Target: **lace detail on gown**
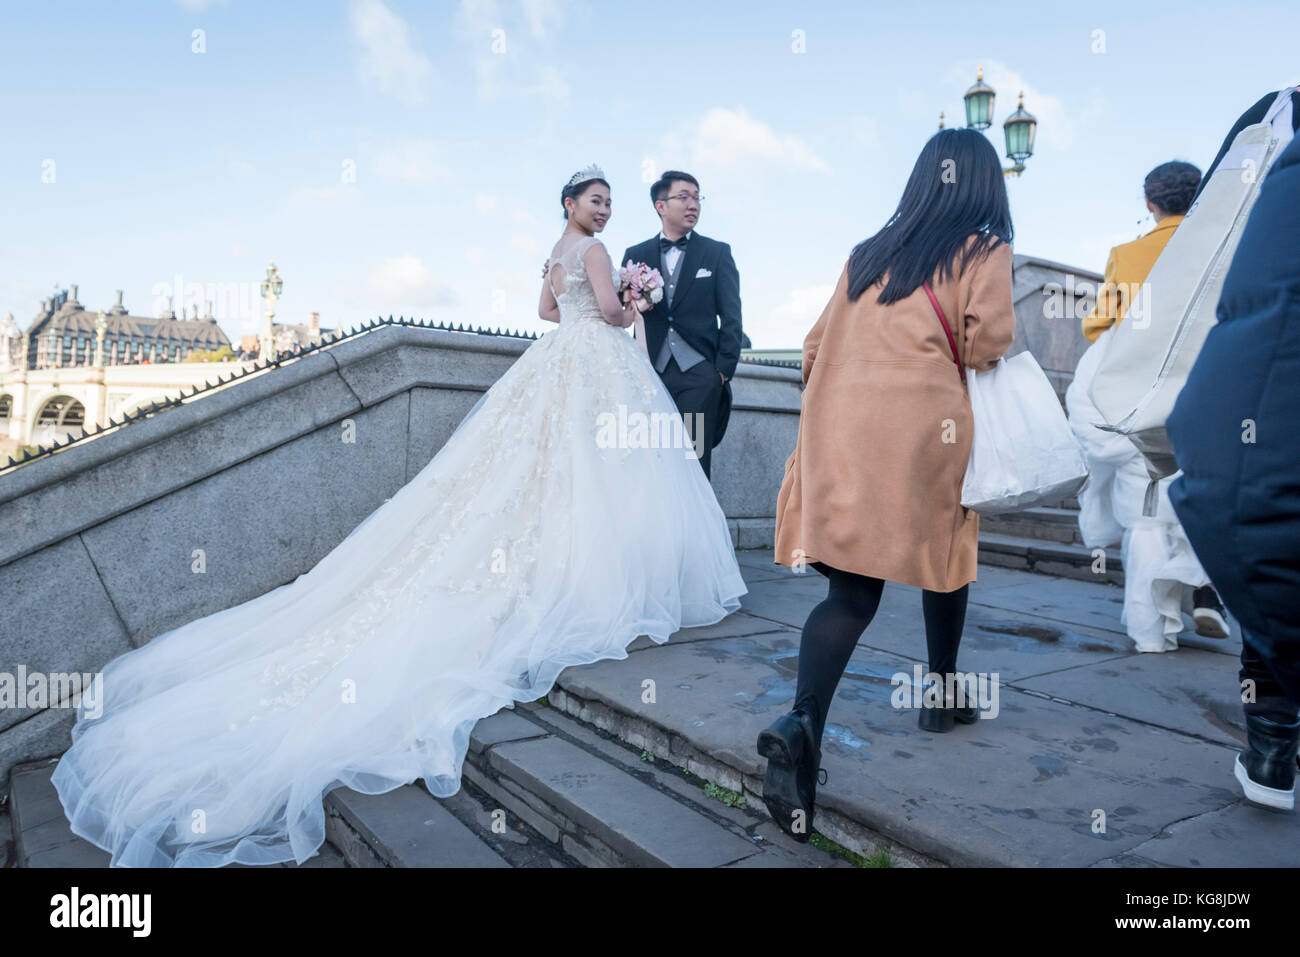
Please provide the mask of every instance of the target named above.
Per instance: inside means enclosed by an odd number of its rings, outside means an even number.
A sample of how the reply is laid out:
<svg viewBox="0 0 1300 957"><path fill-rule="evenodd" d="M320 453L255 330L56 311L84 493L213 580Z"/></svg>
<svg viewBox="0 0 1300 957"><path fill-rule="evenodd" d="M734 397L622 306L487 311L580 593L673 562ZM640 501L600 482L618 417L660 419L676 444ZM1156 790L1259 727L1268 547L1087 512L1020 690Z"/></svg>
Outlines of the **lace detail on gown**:
<svg viewBox="0 0 1300 957"><path fill-rule="evenodd" d="M324 840L323 795L337 785L377 794L421 778L436 797L456 793L472 725L503 707L544 696L563 667L627 655L626 646L641 633L661 642L679 628L713 623L738 608L744 590L723 514L699 465L680 448L607 447L595 437L602 414L624 411L674 416L677 409L639 346L624 329L605 323L581 258L595 238L584 238L551 262L563 269L559 324L527 349L478 402L431 461L307 573L261 596L174 629L105 665L101 718L79 717L53 779L74 832L111 852L118 866L207 866L307 859Z"/></svg>

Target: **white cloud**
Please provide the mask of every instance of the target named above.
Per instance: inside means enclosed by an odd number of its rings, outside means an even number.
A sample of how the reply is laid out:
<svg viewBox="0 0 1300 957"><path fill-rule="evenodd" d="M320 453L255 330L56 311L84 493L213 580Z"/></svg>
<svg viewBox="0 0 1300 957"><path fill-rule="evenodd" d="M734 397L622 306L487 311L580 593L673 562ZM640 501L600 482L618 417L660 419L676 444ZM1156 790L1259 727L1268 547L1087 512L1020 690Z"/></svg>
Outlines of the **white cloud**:
<svg viewBox="0 0 1300 957"><path fill-rule="evenodd" d="M855 144L865 152L876 153L884 151L885 140L878 121L872 116L859 114L849 117L846 126L847 131Z"/></svg>
<svg viewBox="0 0 1300 957"><path fill-rule="evenodd" d="M441 150L432 140L407 138L375 147L368 146L363 149L377 178L383 181L409 185L427 185L448 179L451 171L441 162Z"/></svg>
<svg viewBox="0 0 1300 957"><path fill-rule="evenodd" d="M527 209L521 207L513 210L511 214L513 220L522 226L530 228L535 228L540 222L537 216Z"/></svg>
<svg viewBox="0 0 1300 957"><path fill-rule="evenodd" d="M320 187L302 187L293 191L287 198L286 202L289 206L299 208L344 202L354 202L360 198L360 192L356 185L349 184L341 184L336 186Z"/></svg>
<svg viewBox="0 0 1300 957"><path fill-rule="evenodd" d="M405 308L423 308L456 304L457 298L449 288L435 281L434 276L419 256L408 254L386 260L373 269L367 281L368 288L385 304L399 304Z"/></svg>
<svg viewBox="0 0 1300 957"><path fill-rule="evenodd" d="M565 19L564 8L555 0L517 0L506 7L494 0L461 0L458 12L459 29L463 43L470 53L475 74L477 94L484 99L536 99L565 108L570 103L571 89L562 71L553 64L563 58L552 49ZM520 42L520 33L529 35L533 42Z"/></svg>
<svg viewBox="0 0 1300 957"><path fill-rule="evenodd" d="M546 246L544 242L538 239L536 235L528 233L516 232L511 234L508 240L508 247L529 259L543 259L546 252Z"/></svg>
<svg viewBox="0 0 1300 957"><path fill-rule="evenodd" d="M501 198L498 194L478 192L474 195L473 200L476 212L487 214L497 212L501 207Z"/></svg>
<svg viewBox="0 0 1300 957"><path fill-rule="evenodd" d="M553 66L545 66L540 69L537 82L531 89L534 94L543 99L562 106L567 106L570 100L571 90L562 73Z"/></svg>
<svg viewBox="0 0 1300 957"><path fill-rule="evenodd" d="M794 171L829 173L831 167L798 137L778 134L771 126L750 116L743 108L732 110L716 106L702 118L696 130L693 146L694 161L697 166L727 169L758 162Z"/></svg>
<svg viewBox="0 0 1300 957"><path fill-rule="evenodd" d="M408 105L416 106L427 102L433 78L433 69L430 60L413 47L407 22L395 14L380 0L352 0L351 11L353 33L361 48L358 71L363 84L374 84L382 92Z"/></svg>
<svg viewBox="0 0 1300 957"><path fill-rule="evenodd" d="M834 292L835 284L818 284L793 290L789 294L784 302L773 308L771 314L773 321L784 327L792 327L800 329L800 340L817 320Z"/></svg>
<svg viewBox="0 0 1300 957"><path fill-rule="evenodd" d="M818 284L791 290L784 301L770 308L767 313L754 315L755 310L750 309L745 318L745 330L756 349L791 348L799 346L825 307L835 289L835 284Z"/></svg>
<svg viewBox="0 0 1300 957"><path fill-rule="evenodd" d="M243 258L249 255L249 248L243 243L236 241L231 244L230 251L231 258Z"/></svg>
<svg viewBox="0 0 1300 957"><path fill-rule="evenodd" d="M188 12L195 13L202 12L210 7L217 6L226 6L226 0L176 0L177 4Z"/></svg>
<svg viewBox="0 0 1300 957"><path fill-rule="evenodd" d="M535 39L542 40L548 39L559 26L563 19L563 14L559 4L554 0L522 0L523 13L531 34Z"/></svg>

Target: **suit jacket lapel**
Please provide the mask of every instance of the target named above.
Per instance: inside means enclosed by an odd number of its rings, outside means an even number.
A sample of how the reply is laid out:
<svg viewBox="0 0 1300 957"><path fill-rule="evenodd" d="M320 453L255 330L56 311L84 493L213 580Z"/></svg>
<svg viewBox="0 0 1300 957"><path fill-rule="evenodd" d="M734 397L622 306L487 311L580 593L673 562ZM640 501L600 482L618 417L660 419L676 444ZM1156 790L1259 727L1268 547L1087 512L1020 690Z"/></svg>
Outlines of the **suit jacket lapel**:
<svg viewBox="0 0 1300 957"><path fill-rule="evenodd" d="M635 260L660 271L666 284L667 279L663 266L658 234L636 247L636 253L639 258ZM666 309L668 305L666 298L660 300L659 304L654 304L644 315L648 317L662 309Z"/></svg>
<svg viewBox="0 0 1300 957"><path fill-rule="evenodd" d="M683 300L686 292L694 279L704 255L703 237L695 233L687 243L683 261L681 265L681 273L678 279L673 301L669 306L674 307Z"/></svg>

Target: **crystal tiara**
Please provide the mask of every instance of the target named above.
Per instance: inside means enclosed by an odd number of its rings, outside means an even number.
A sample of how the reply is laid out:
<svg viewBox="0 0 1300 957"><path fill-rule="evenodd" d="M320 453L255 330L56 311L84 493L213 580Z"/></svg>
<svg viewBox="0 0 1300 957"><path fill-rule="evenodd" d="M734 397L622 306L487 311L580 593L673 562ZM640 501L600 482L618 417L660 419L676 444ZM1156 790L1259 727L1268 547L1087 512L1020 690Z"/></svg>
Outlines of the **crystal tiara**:
<svg viewBox="0 0 1300 957"><path fill-rule="evenodd" d="M592 165L575 173L567 183L566 188L570 188L579 183L585 182L594 179L604 179L605 175L599 166L592 164Z"/></svg>

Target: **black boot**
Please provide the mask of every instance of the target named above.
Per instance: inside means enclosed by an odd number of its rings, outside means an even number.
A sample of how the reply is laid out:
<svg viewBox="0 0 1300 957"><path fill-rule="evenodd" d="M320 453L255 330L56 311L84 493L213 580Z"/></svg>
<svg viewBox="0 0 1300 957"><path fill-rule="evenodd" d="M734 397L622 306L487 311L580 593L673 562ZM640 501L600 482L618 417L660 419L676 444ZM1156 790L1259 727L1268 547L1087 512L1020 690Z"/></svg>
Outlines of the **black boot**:
<svg viewBox="0 0 1300 957"><path fill-rule="evenodd" d="M814 810L816 783L825 783L825 772L820 769L821 752L817 745L817 736L812 717L799 709L783 715L758 736L757 752L768 761L763 790L763 799L774 821L788 834L800 843L806 843L811 835Z"/></svg>
<svg viewBox="0 0 1300 957"><path fill-rule="evenodd" d="M946 706L929 707L923 700L918 717L918 725L921 730L937 733L946 733L952 730L956 721L965 724L973 724L979 719L979 713L976 707L971 705L956 706L955 700L946 701ZM941 696L947 688L940 690Z"/></svg>
<svg viewBox="0 0 1300 957"><path fill-rule="evenodd" d="M1254 803L1283 810L1294 809L1295 781L1297 766L1297 751L1300 744L1300 718L1284 724L1261 715L1246 713L1248 748L1237 755L1234 767L1234 775L1241 786L1245 797Z"/></svg>

